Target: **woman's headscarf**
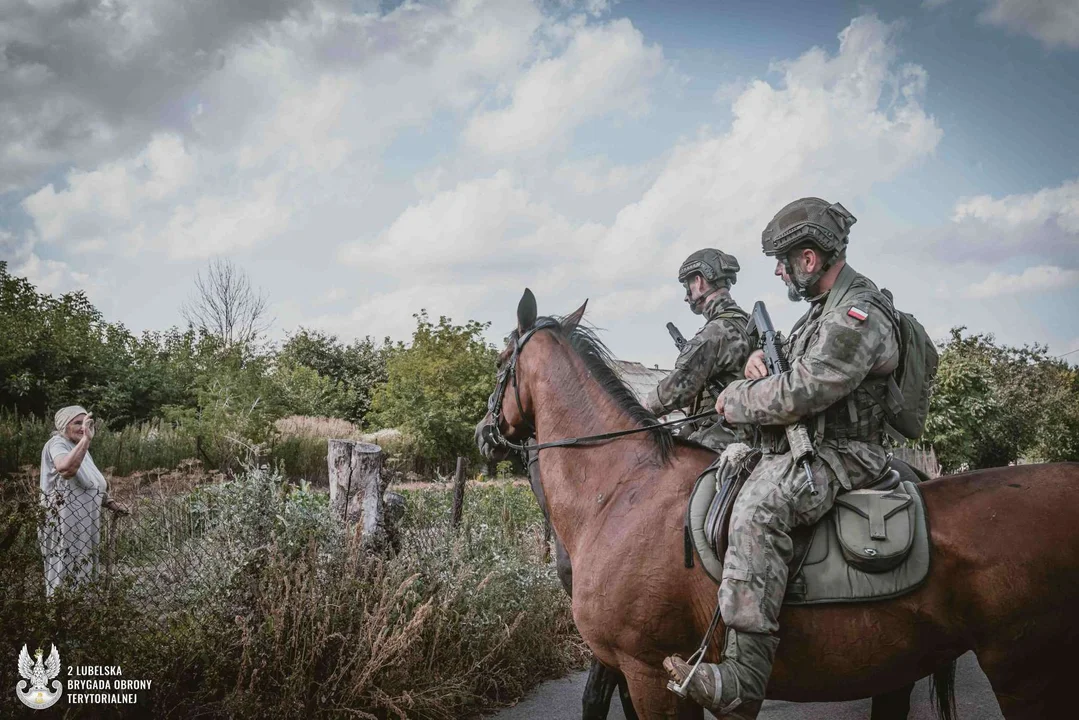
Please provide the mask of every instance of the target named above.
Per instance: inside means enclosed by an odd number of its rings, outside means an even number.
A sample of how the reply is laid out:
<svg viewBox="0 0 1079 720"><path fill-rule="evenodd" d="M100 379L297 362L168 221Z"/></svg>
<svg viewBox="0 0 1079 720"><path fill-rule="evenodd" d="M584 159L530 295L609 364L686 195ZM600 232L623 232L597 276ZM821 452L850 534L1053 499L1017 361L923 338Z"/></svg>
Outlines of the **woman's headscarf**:
<svg viewBox="0 0 1079 720"><path fill-rule="evenodd" d="M84 414L88 414L86 410L80 406L75 405L62 408L55 414L54 421L55 428L60 434L64 433L68 424L79 415Z"/></svg>

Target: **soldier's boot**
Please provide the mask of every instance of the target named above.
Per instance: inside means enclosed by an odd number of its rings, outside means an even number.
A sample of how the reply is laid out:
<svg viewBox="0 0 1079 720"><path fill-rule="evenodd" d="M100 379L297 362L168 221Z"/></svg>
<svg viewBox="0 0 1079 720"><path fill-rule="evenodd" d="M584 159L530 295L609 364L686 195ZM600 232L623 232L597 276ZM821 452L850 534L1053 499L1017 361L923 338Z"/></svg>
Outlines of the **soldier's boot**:
<svg viewBox="0 0 1079 720"><path fill-rule="evenodd" d="M756 718L761 708L779 640L776 636L764 633L747 633L728 629L722 661L718 664L702 663L689 683L687 694L694 701L719 717L737 718L741 720ZM682 685L692 667L678 656L670 656L664 662L664 666L675 683Z"/></svg>

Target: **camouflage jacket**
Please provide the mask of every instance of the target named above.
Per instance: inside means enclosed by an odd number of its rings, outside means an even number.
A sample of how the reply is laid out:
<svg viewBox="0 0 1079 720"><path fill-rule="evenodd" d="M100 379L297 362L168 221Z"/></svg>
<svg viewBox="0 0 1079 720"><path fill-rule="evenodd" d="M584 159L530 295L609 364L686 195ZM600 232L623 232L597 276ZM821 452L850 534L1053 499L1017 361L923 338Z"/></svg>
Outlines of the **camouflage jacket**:
<svg viewBox="0 0 1079 720"><path fill-rule="evenodd" d="M658 416L680 408L695 409L710 380L718 382L721 387L741 377L751 349L746 329L747 316L730 296L729 292L721 291L714 294L706 303L702 311L708 321L685 346L678 356L674 369L650 394L646 402L647 407ZM719 317L724 314L735 314L739 317Z"/></svg>
<svg viewBox="0 0 1079 720"><path fill-rule="evenodd" d="M899 335L891 304L872 282L847 265L842 268L831 291L813 300L810 309L796 325L784 347L792 369L778 376L734 382L723 393L728 416L733 415L735 422L762 425L765 449L783 453L787 449L782 427L801 420L806 423L818 452L845 488L858 487L880 476L887 460L883 443L883 413L865 389L883 385L899 363Z"/></svg>

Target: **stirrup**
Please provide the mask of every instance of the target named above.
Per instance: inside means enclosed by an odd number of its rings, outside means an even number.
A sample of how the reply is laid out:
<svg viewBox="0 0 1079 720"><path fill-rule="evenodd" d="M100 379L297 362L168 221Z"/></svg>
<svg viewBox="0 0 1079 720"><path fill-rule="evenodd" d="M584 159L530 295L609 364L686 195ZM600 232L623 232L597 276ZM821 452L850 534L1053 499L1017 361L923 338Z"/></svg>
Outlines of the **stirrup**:
<svg viewBox="0 0 1079 720"><path fill-rule="evenodd" d="M667 684L667 688L679 697L683 699L687 698L688 694L688 687L690 682L702 663L704 658L706 648L702 647L693 653L685 662L692 666L690 671L683 680L680 685L673 680L669 680Z"/></svg>
<svg viewBox="0 0 1079 720"><path fill-rule="evenodd" d="M693 667L680 685L671 680L668 681L667 688L684 700L687 696L687 687L703 661L713 634L721 617L720 607L718 602L707 630L698 649L685 661Z"/></svg>

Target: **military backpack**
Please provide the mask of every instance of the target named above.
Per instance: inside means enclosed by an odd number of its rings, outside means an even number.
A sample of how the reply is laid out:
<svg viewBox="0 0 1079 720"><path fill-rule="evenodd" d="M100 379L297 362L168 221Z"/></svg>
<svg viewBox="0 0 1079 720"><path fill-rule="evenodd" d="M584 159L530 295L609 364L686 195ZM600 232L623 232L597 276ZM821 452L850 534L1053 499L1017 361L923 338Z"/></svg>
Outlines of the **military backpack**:
<svg viewBox="0 0 1079 720"><path fill-rule="evenodd" d="M884 410L887 423L904 438L912 440L923 435L934 380L937 372L939 359L936 347L921 323L911 314L895 309L892 293L886 289L881 289L882 294L892 303L891 311L899 331L900 355L898 366L887 382L887 397L881 397L877 392L870 390L872 398Z"/></svg>

